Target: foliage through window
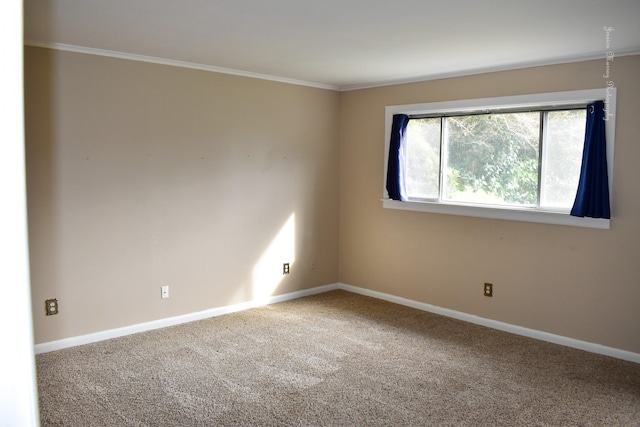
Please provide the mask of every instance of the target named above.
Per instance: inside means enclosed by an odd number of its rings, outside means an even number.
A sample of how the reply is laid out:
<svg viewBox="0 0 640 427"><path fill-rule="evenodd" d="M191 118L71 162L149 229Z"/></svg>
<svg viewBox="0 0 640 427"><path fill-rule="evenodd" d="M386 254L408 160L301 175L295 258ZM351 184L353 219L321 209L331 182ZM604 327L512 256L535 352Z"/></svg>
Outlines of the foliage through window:
<svg viewBox="0 0 640 427"><path fill-rule="evenodd" d="M504 205L569 210L574 200L579 178L586 117L586 108L549 111L459 115L436 117L411 117L407 125L405 156L406 189L409 200L441 200L453 202Z"/></svg>

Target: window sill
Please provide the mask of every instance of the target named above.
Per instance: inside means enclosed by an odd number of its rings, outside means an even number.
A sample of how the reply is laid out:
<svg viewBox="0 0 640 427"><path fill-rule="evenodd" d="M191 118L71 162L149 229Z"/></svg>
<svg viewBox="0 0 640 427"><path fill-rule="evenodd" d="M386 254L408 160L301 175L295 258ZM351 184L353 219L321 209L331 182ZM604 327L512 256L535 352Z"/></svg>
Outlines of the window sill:
<svg viewBox="0 0 640 427"><path fill-rule="evenodd" d="M568 213L528 209L524 208L523 209L488 206L475 206L463 204L407 201L403 202L389 199L382 199L383 208L424 212L464 216L539 223L572 226L602 229L610 229L610 219L583 218L570 216Z"/></svg>

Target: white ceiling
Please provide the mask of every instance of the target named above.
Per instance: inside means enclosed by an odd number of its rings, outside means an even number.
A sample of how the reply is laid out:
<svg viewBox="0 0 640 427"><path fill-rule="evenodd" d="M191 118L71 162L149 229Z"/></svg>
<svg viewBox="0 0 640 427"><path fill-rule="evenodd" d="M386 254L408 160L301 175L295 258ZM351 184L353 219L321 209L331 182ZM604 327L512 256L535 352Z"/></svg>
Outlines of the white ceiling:
<svg viewBox="0 0 640 427"><path fill-rule="evenodd" d="M24 0L25 44L36 45L178 64L343 90L387 84L588 59L604 58L608 50L616 56L640 53L640 0L300 0Z"/></svg>

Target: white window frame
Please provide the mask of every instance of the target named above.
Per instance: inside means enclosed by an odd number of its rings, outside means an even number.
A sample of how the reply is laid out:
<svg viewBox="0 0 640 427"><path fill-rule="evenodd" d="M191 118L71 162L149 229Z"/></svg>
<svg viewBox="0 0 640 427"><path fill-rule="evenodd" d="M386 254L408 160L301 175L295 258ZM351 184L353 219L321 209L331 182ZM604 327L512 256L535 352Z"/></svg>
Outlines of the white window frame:
<svg viewBox="0 0 640 427"><path fill-rule="evenodd" d="M565 212L560 212L537 207L522 207L483 205L468 203L459 203L447 201L398 201L389 199L386 187L386 183L390 138L393 115L397 114L418 115L431 115L473 112L488 110L492 111L525 108L558 108L579 104L587 104L599 100L605 100L605 118L607 122L605 128L607 147L607 164L610 202L613 194L613 165L615 141L616 95L616 87L606 88L489 98L390 106L385 107L385 139L383 189L382 203L384 208L486 218L606 229L610 228L611 219L601 219L574 217Z"/></svg>

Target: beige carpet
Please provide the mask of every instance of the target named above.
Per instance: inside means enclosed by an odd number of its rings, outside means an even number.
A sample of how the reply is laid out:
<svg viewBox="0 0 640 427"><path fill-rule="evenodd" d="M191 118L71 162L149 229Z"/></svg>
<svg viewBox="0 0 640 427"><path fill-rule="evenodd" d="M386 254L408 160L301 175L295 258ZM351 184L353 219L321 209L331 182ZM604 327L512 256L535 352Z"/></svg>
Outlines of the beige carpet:
<svg viewBox="0 0 640 427"><path fill-rule="evenodd" d="M307 298L36 356L42 426L498 426L640 426L640 365L505 333L343 291L336 291Z"/></svg>

